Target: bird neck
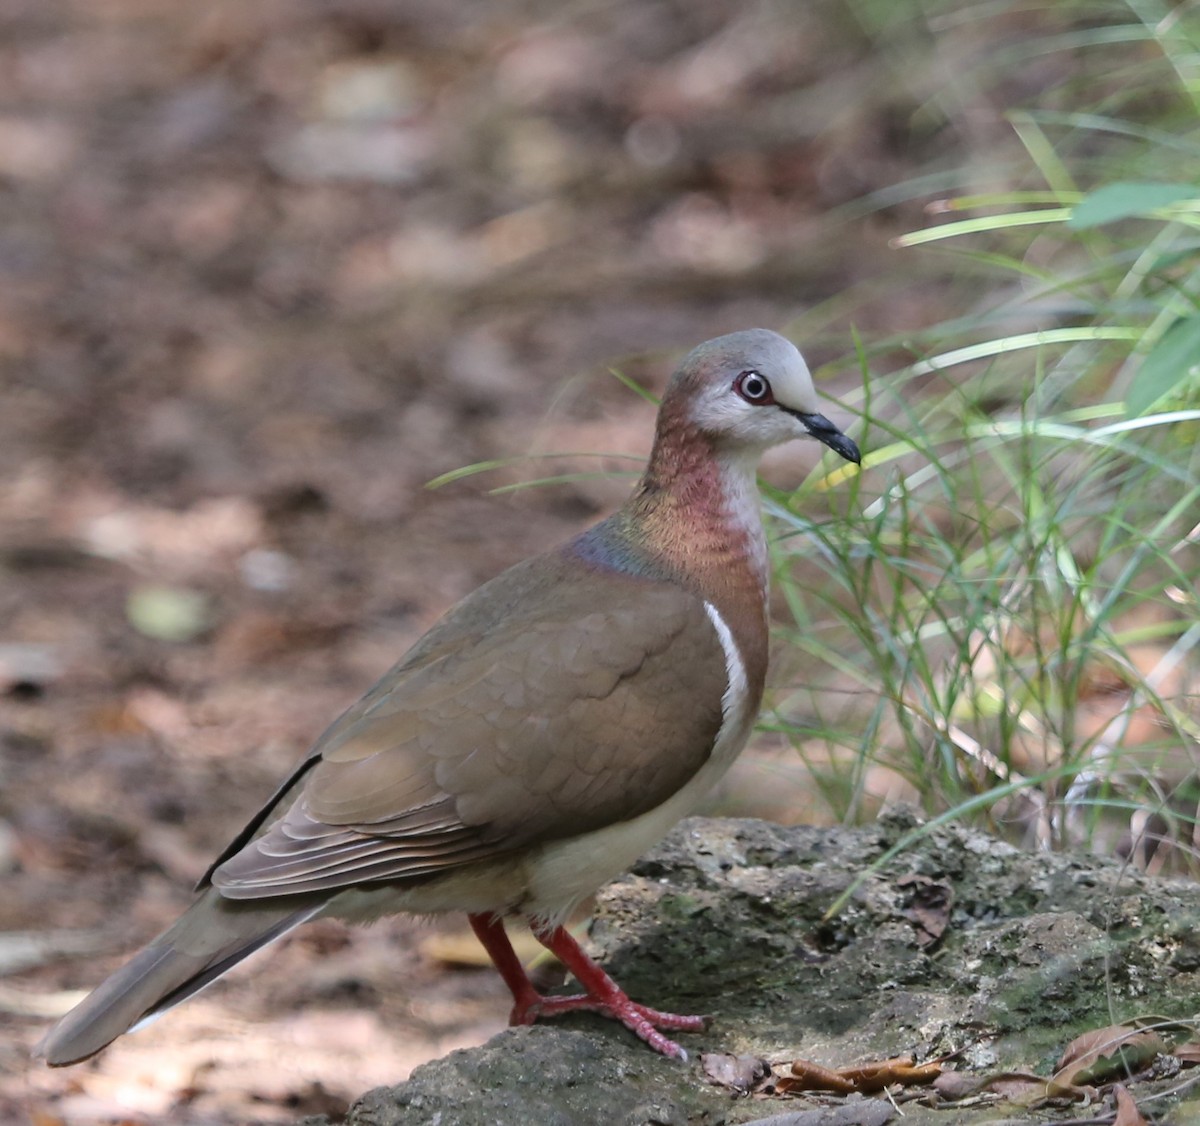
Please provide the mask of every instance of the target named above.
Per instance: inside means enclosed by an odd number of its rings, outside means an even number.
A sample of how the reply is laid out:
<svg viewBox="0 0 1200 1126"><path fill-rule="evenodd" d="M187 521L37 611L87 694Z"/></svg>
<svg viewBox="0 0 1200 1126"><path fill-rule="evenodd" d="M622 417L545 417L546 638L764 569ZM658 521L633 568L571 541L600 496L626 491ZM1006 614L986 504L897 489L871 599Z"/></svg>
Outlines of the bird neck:
<svg viewBox="0 0 1200 1126"><path fill-rule="evenodd" d="M724 449L695 429L660 427L648 467L640 483L624 506L578 542L583 556L627 573L671 581L691 590L714 607L734 635L752 685L761 686L766 671L768 560L756 479L758 451Z"/></svg>
<svg viewBox="0 0 1200 1126"><path fill-rule="evenodd" d="M759 602L765 604L768 579L768 562L756 476L759 451L723 448L699 430L662 429L658 435L647 470L626 506L649 547L687 583L691 577L721 610L722 590L730 586L753 588Z"/></svg>

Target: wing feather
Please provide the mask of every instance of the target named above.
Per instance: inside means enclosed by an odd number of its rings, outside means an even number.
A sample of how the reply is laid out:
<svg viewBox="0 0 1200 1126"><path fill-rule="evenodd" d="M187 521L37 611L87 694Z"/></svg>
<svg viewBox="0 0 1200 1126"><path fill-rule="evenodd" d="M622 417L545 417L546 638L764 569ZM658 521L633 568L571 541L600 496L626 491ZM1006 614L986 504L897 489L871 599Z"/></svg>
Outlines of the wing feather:
<svg viewBox="0 0 1200 1126"><path fill-rule="evenodd" d="M485 586L457 607L319 741L289 792L275 799L281 814L254 838L242 839L212 872L212 881L226 897L251 898L380 881L409 881L549 840L565 838L639 815L666 800L706 762L720 727L727 673L721 646L700 598L670 583L597 570L579 574L580 566L561 558L532 581L528 568L517 567Z"/></svg>

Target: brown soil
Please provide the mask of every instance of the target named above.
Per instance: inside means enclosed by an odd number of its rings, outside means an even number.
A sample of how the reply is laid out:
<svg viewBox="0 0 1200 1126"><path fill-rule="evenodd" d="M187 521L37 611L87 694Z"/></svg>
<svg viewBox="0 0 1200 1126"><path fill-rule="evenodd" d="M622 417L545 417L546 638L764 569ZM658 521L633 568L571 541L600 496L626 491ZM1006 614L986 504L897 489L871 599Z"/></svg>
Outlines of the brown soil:
<svg viewBox="0 0 1200 1126"><path fill-rule="evenodd" d="M318 732L458 597L502 567L579 529L625 493L622 456L645 453L653 411L606 372L610 364L657 389L680 349L719 332L757 324L812 333L810 361L848 353L847 313L809 313L827 295L860 284L857 324L883 331L927 324L941 312L933 287L890 287L888 236L922 221L915 204L850 219L835 209L962 143L948 128L917 132L905 108L916 96L882 80L862 32L837 3L784 7L623 2L546 10L514 0L499 3L99 0L13 0L0 13L0 760L1 968L0 1119L80 1122L249 1123L326 1110L455 1046L476 1043L504 1025L507 998L495 975L421 944L462 924L398 921L363 931L314 925L155 1026L78 1069L50 1073L27 1056L48 1019L180 911L198 874ZM428 492L430 478L479 460L561 451L608 454L531 462ZM493 497L485 489L554 473L608 474Z"/></svg>

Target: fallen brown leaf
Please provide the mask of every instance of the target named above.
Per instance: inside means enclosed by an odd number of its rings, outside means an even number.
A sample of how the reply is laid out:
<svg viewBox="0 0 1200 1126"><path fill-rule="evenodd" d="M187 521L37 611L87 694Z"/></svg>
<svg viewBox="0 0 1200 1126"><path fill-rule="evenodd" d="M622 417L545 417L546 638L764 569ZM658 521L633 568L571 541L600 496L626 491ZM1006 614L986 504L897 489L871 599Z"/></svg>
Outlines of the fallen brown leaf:
<svg viewBox="0 0 1200 1126"><path fill-rule="evenodd" d="M779 1079L778 1088L785 1093L808 1090L827 1090L843 1093L876 1093L894 1085L908 1086L933 1083L941 1071L940 1061L916 1066L911 1055L865 1064L846 1067L833 1070L807 1060L795 1060L791 1066L792 1076Z"/></svg>
<svg viewBox="0 0 1200 1126"><path fill-rule="evenodd" d="M919 874L911 873L900 878L895 885L899 888L912 889L903 916L915 924L917 943L923 947L932 946L939 941L949 923L954 891L949 884Z"/></svg>
<svg viewBox="0 0 1200 1126"><path fill-rule="evenodd" d="M1200 1065L1200 1040L1191 1040L1176 1047L1172 1054L1181 1061L1184 1067Z"/></svg>
<svg viewBox="0 0 1200 1126"><path fill-rule="evenodd" d="M982 1088L1018 1105L1027 1106L1051 1096L1048 1086L1048 1081L1043 1077L1027 1073L1015 1072L1008 1072L992 1076L985 1080Z"/></svg>
<svg viewBox="0 0 1200 1126"><path fill-rule="evenodd" d="M1081 1098L1092 1093L1088 1089L1053 1086L1046 1078L1034 1074L1021 1072L1003 1072L983 1077L973 1076L957 1072L943 1072L933 1083L935 1090L945 1099L954 1101L989 1092L1017 1105L1028 1106L1050 1098L1068 1097L1074 1099Z"/></svg>
<svg viewBox="0 0 1200 1126"><path fill-rule="evenodd" d="M977 1093L983 1086L986 1080L958 1071L946 1071L939 1075L934 1081L933 1085L936 1092L943 1098L950 1101L966 1098Z"/></svg>
<svg viewBox="0 0 1200 1126"><path fill-rule="evenodd" d="M771 1068L767 1061L759 1057L748 1055L735 1055L724 1053L704 1053L701 1057L702 1066L709 1079L716 1084L744 1094L750 1092L764 1079L771 1074Z"/></svg>
<svg viewBox="0 0 1200 1126"><path fill-rule="evenodd" d="M1103 1082L1111 1077L1127 1075L1142 1068L1158 1054L1166 1051L1165 1045L1155 1032L1133 1028L1123 1025L1115 1025L1082 1034L1069 1043L1050 1082L1050 1086L1067 1088Z"/></svg>
<svg viewBox="0 0 1200 1126"><path fill-rule="evenodd" d="M1149 1126L1147 1120L1140 1112L1133 1098L1122 1084L1115 1084L1114 1091L1117 1113L1112 1126Z"/></svg>
<svg viewBox="0 0 1200 1126"><path fill-rule="evenodd" d="M847 1094L855 1092L855 1085L837 1072L811 1061L797 1060L791 1064L792 1076L783 1076L778 1083L778 1089L784 1093L793 1093L801 1091L824 1090Z"/></svg>
<svg viewBox="0 0 1200 1126"><path fill-rule="evenodd" d="M856 1067L840 1068L837 1073L853 1083L858 1091L865 1093L874 1093L893 1085L911 1086L931 1084L941 1073L941 1063L928 1063L917 1066L910 1055L885 1061Z"/></svg>

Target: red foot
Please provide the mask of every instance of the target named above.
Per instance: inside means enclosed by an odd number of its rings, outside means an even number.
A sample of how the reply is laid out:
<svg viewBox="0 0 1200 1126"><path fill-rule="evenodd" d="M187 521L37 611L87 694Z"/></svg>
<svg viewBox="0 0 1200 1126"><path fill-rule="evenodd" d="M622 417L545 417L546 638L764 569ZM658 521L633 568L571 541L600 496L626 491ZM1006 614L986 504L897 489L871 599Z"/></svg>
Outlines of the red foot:
<svg viewBox="0 0 1200 1126"><path fill-rule="evenodd" d="M666 1056L686 1061L688 1057L684 1049L659 1030L698 1032L707 1028L708 1017L663 1012L632 1002L607 973L589 958L572 936L562 927L549 928L532 925L533 934L563 962L586 990L585 994L563 997L545 997L535 990L513 950L500 920L494 916L470 915L468 920L515 997L510 1019L510 1025L532 1024L540 1018L578 1011L592 1011L619 1021L653 1049Z"/></svg>
<svg viewBox="0 0 1200 1126"><path fill-rule="evenodd" d="M618 988L615 997L608 1001L595 999L587 994L546 997L535 992L529 997L523 997L515 1003L510 1016L510 1025L532 1024L539 1019L577 1011L590 1011L619 1021L656 1051L669 1057L687 1061L687 1053L681 1046L662 1034L661 1030L699 1032L707 1027L707 1017L666 1013L633 1002Z"/></svg>

